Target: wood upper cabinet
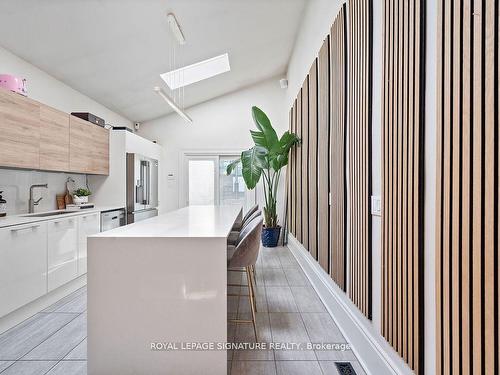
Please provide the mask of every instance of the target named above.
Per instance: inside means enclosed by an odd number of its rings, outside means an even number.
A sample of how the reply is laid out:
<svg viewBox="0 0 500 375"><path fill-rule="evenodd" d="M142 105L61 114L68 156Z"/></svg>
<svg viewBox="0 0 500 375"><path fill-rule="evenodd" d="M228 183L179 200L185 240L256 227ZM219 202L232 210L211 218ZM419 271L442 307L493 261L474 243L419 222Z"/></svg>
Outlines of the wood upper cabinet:
<svg viewBox="0 0 500 375"><path fill-rule="evenodd" d="M91 151L91 160L90 173L94 174L109 175L109 131L106 129L96 125L92 125L92 129L93 147Z"/></svg>
<svg viewBox="0 0 500 375"><path fill-rule="evenodd" d="M70 115L70 129L69 166L70 172L109 175L109 132L105 129L74 116Z"/></svg>
<svg viewBox="0 0 500 375"><path fill-rule="evenodd" d="M0 167L10 167L30 169L108 175L109 171L109 131L92 123L68 114L13 92L0 88Z"/></svg>
<svg viewBox="0 0 500 375"><path fill-rule="evenodd" d="M7 167L15 167L22 168L39 169L40 118L40 107L39 103L23 96L0 88L0 165Z"/></svg>
<svg viewBox="0 0 500 375"><path fill-rule="evenodd" d="M46 170L65 171L69 171L69 145L70 139L69 116L68 114L42 104L40 108L40 169Z"/></svg>
<svg viewBox="0 0 500 375"><path fill-rule="evenodd" d="M88 173L91 169L91 154L93 147L93 134L92 129L94 125L91 123L71 115L70 116L70 147L69 168L71 172L82 173Z"/></svg>

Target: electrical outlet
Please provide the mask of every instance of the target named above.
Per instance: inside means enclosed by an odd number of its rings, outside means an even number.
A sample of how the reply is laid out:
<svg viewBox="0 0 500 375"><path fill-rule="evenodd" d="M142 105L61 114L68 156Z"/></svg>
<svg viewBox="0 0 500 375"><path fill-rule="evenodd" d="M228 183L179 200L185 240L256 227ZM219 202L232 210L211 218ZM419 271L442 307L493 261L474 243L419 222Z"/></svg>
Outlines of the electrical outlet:
<svg viewBox="0 0 500 375"><path fill-rule="evenodd" d="M381 197L379 196L371 196L371 214L374 216L382 216L382 206Z"/></svg>

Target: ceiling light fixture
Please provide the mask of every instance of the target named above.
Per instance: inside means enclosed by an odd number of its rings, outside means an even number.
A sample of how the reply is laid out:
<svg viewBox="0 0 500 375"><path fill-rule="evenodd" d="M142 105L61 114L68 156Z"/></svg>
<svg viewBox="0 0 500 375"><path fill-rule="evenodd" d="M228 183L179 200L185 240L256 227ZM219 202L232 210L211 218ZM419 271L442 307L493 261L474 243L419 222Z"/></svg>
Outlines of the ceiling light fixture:
<svg viewBox="0 0 500 375"><path fill-rule="evenodd" d="M186 42L186 40L184 36L180 26L176 19L175 15L172 13L168 13L167 16L167 21L170 28L173 34L179 43L180 45L184 45Z"/></svg>
<svg viewBox="0 0 500 375"><path fill-rule="evenodd" d="M160 77L166 82L170 89L174 90L212 77L230 71L230 67L228 55L227 53L199 62L161 74Z"/></svg>
<svg viewBox="0 0 500 375"><path fill-rule="evenodd" d="M194 122L193 121L189 115L179 107L171 97L163 91L160 87L157 86L153 88L153 89L156 93L164 99L183 119L190 123Z"/></svg>

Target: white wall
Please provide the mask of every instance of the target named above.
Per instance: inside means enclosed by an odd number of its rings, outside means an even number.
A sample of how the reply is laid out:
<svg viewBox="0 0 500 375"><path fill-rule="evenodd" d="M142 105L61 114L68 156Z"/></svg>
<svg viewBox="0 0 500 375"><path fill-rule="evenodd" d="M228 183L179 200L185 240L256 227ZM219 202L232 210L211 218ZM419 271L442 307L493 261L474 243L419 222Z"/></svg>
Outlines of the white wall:
<svg viewBox="0 0 500 375"><path fill-rule="evenodd" d="M178 209L180 189L184 189L181 179L182 173L180 165L182 153L188 151L221 152L240 152L253 146L253 142L248 130L255 129L251 114L251 107L255 105L261 108L269 117L279 136L288 128L288 116L285 107L285 91L279 88L279 77L272 79L239 91L206 102L187 109L188 114L194 119L192 124L187 123L176 114L171 114L156 120L148 122L142 124L138 134L152 140L156 140L165 150L165 161L161 167L168 174L173 174L175 179L167 181L166 192L166 210ZM283 212L280 205L278 213Z"/></svg>
<svg viewBox="0 0 500 375"><path fill-rule="evenodd" d="M287 73L287 77L289 84L286 95L286 110L288 111L296 97L313 62L317 55L324 40L329 33L332 24L341 6L344 1L334 0L310 0L307 5L303 17L302 23L298 32L292 55L290 59Z"/></svg>
<svg viewBox="0 0 500 375"><path fill-rule="evenodd" d="M381 196L382 192L382 109L383 85L383 52L384 32L383 28L384 16L384 5L382 1L373 1L373 70L372 103L372 151L371 155L372 161L372 196ZM377 216L371 216L372 230L372 321L377 330L381 333L381 281L382 225L381 217Z"/></svg>
<svg viewBox="0 0 500 375"><path fill-rule="evenodd" d="M90 112L104 119L108 123L117 126L132 126L132 122L126 118L101 105L87 96L77 91L26 61L18 57L0 46L0 73L5 74L12 74L27 79L27 88L29 97L36 100L65 112L69 113L74 112Z"/></svg>

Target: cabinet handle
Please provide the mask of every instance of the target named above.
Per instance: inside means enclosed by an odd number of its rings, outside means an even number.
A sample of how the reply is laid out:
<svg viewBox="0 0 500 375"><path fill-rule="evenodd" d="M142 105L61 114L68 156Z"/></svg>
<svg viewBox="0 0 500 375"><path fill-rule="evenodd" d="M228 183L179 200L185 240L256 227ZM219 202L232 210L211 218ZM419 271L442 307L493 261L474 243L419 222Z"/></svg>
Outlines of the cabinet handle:
<svg viewBox="0 0 500 375"><path fill-rule="evenodd" d="M66 220L62 220L58 221L54 221L54 224L59 224L65 222ZM70 220L67 220L67 222L72 225L73 223L73 219L68 219Z"/></svg>
<svg viewBox="0 0 500 375"><path fill-rule="evenodd" d="M29 229L32 229L40 227L40 225L29 225L31 226L27 226L20 228L15 228L11 229L11 232L17 232Z"/></svg>

